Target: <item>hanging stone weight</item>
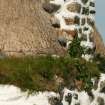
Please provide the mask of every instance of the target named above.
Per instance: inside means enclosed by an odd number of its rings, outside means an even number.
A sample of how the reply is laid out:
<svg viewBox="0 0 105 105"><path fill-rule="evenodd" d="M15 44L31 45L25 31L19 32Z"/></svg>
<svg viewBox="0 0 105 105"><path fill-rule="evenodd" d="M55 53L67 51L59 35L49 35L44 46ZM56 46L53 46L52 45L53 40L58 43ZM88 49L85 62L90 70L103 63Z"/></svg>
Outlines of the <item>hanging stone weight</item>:
<svg viewBox="0 0 105 105"><path fill-rule="evenodd" d="M60 21L56 18L51 18L51 23L54 28L60 28Z"/></svg>
<svg viewBox="0 0 105 105"><path fill-rule="evenodd" d="M45 11L49 13L53 13L60 9L61 6L59 5L57 5L49 3L43 3L43 5L42 6Z"/></svg>
<svg viewBox="0 0 105 105"><path fill-rule="evenodd" d="M59 44L64 47L66 47L67 40L65 40L67 39L63 37L59 37L58 40Z"/></svg>

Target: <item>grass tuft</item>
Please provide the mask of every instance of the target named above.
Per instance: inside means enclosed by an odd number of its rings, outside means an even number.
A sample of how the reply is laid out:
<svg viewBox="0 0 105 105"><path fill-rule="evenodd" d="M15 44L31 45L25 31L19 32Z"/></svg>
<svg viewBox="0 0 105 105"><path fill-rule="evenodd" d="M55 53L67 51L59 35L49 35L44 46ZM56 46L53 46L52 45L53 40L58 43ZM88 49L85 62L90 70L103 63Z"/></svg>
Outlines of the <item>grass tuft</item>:
<svg viewBox="0 0 105 105"><path fill-rule="evenodd" d="M23 90L36 91L42 91L46 90L51 91L57 91L58 87L54 78L55 76L56 75L64 80L65 85L67 85L70 81L70 79L78 79L82 80L87 83L88 82L90 81L91 77L98 76L99 76L100 71L99 70L96 63L94 62L87 62L84 60L80 58L74 59L69 56L57 58L53 58L50 56L37 56L39 57L25 56L27 57L17 58L8 58L0 59L0 84L11 84L19 87ZM88 85L87 87L89 87Z"/></svg>

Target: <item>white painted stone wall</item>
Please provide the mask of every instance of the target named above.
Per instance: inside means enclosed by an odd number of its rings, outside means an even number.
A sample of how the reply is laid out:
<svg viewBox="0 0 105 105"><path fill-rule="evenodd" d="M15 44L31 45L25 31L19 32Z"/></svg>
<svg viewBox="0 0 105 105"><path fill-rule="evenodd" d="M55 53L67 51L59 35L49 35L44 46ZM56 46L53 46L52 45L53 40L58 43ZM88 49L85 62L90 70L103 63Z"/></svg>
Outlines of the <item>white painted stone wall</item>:
<svg viewBox="0 0 105 105"><path fill-rule="evenodd" d="M92 26L88 24L87 19L87 18L91 20L94 24L95 18L95 13L91 14L93 13L90 13L91 10L95 11L95 6L91 6L90 4L91 2L95 4L95 1L93 0L87 0L89 1L85 4L82 3L82 0L50 0L50 4L51 3L58 5L61 5L61 7L54 15L54 17L58 19L60 22L60 30L68 30L66 31L73 30L77 30L78 32L78 37L80 38L84 36L82 35L86 35L87 39L88 40L85 40L81 41L81 46L82 46L87 49L93 49L95 46L94 41L93 43L90 39L91 36L92 38L92 34L94 31ZM80 13L74 12L72 12L67 9L68 5L74 4L72 3L77 3L81 5L82 8L81 9ZM66 24L64 18L74 18L76 16L80 18L80 23L78 26L77 24L69 25ZM88 54L84 55L81 56L87 60L91 59L93 55L91 54L86 53ZM89 11L89 14L85 14L81 13L83 12L83 7L87 8L89 9L88 13ZM82 23L81 19L84 18L86 22L85 23L83 26ZM68 43L71 43L69 37L68 37L67 41L68 40L67 45L69 45ZM82 33L79 33L79 29L81 28L82 29ZM85 27L89 29L88 30L84 30Z"/></svg>
<svg viewBox="0 0 105 105"><path fill-rule="evenodd" d="M0 105L50 105L49 101L48 101L50 97L55 97L59 98L60 97L59 94L58 94L54 92L46 92L48 91L44 92L34 93L33 94L28 96L28 92L22 92L19 88L12 85L0 85ZM100 92L100 91L104 86L105 88L105 74L101 74L98 84L98 87L95 91L93 88L92 92L94 96L94 98L95 99L91 100L89 95L84 91L79 92L76 90L70 90L65 87L63 91L63 97L62 102L61 100L62 105L69 105L69 104L65 99L66 96L68 96L68 94L71 94L72 98L71 103L70 105L77 105L75 104L80 105L101 105L98 103L98 99L99 97L103 99L104 100L104 104L102 105L105 105L105 93ZM78 96L78 99L75 98L75 94L79 95ZM94 83L94 78L93 81Z"/></svg>

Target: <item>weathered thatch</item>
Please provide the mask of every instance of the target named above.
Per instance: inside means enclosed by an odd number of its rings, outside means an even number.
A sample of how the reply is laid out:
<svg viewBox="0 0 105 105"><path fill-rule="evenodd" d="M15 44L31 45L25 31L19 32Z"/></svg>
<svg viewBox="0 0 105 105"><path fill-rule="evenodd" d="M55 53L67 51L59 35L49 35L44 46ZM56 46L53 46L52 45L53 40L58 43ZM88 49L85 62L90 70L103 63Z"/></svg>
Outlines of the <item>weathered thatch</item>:
<svg viewBox="0 0 105 105"><path fill-rule="evenodd" d="M57 41L57 33L55 29L51 26L50 20L51 16L43 10L42 5L44 0L40 1L42 0L0 0L0 51L5 55L13 55L17 56L24 55L32 54L30 55L39 54L45 54L47 53L52 54L56 54L63 53L62 50L63 52L62 46L61 48Z"/></svg>
<svg viewBox="0 0 105 105"><path fill-rule="evenodd" d="M98 53L102 55L105 55L105 46L103 42L102 38L100 34L96 28L95 26L94 28L93 39L96 45L96 53Z"/></svg>

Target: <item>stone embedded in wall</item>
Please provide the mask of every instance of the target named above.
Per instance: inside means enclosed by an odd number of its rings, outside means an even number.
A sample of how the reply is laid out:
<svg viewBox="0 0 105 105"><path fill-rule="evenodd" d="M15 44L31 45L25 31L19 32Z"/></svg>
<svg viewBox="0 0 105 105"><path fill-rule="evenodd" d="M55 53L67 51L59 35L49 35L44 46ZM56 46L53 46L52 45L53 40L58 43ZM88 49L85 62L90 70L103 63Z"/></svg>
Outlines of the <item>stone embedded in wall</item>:
<svg viewBox="0 0 105 105"><path fill-rule="evenodd" d="M100 88L100 92L101 92L105 93L105 81L101 81L100 86L101 90Z"/></svg>
<svg viewBox="0 0 105 105"><path fill-rule="evenodd" d="M75 16L74 20L75 18L75 24L80 25L80 17L76 16Z"/></svg>
<svg viewBox="0 0 105 105"><path fill-rule="evenodd" d="M81 40L86 41L87 41L87 35L83 34L82 35Z"/></svg>
<svg viewBox="0 0 105 105"><path fill-rule="evenodd" d="M48 100L50 104L51 105L62 105L61 101L59 97L50 97Z"/></svg>
<svg viewBox="0 0 105 105"><path fill-rule="evenodd" d="M77 101L78 99L78 94L74 93L73 96Z"/></svg>
<svg viewBox="0 0 105 105"><path fill-rule="evenodd" d="M85 15L89 15L89 8L87 7L82 7L82 14Z"/></svg>
<svg viewBox="0 0 105 105"><path fill-rule="evenodd" d="M66 18L64 19L67 26L68 25L74 25L72 24L76 25L75 24L79 25L80 23L80 18L77 16L74 17L76 18Z"/></svg>
<svg viewBox="0 0 105 105"><path fill-rule="evenodd" d="M89 100L92 102L93 101L95 97L92 91L88 91L87 93L89 96Z"/></svg>
<svg viewBox="0 0 105 105"><path fill-rule="evenodd" d="M81 20L81 25L85 25L86 21L85 17L84 19L83 17Z"/></svg>
<svg viewBox="0 0 105 105"><path fill-rule="evenodd" d="M68 25L73 25L75 23L75 19L70 18L66 18L64 19L67 26Z"/></svg>
<svg viewBox="0 0 105 105"><path fill-rule="evenodd" d="M72 100L72 94L68 93L67 97L66 95L65 97L65 101L67 101L69 105L71 104Z"/></svg>
<svg viewBox="0 0 105 105"><path fill-rule="evenodd" d="M90 14L95 14L97 12L94 10L90 10Z"/></svg>
<svg viewBox="0 0 105 105"><path fill-rule="evenodd" d="M104 99L100 97L97 98L98 105L105 105Z"/></svg>
<svg viewBox="0 0 105 105"><path fill-rule="evenodd" d="M94 2L90 2L90 6L93 7L95 7L95 3Z"/></svg>
<svg viewBox="0 0 105 105"><path fill-rule="evenodd" d="M80 13L81 9L81 5L77 3L72 3L68 5L67 4L67 9L71 12L73 12Z"/></svg>
<svg viewBox="0 0 105 105"><path fill-rule="evenodd" d="M87 48L87 50L86 48L84 52L90 55L94 54L94 49L93 48L91 49L92 48Z"/></svg>
<svg viewBox="0 0 105 105"><path fill-rule="evenodd" d="M88 31L90 29L88 27L84 27L83 30L84 31Z"/></svg>
<svg viewBox="0 0 105 105"><path fill-rule="evenodd" d="M79 28L78 31L81 35L82 33L82 28Z"/></svg>
<svg viewBox="0 0 105 105"><path fill-rule="evenodd" d="M58 41L61 46L66 47L67 39L66 38L62 36L63 37L58 37Z"/></svg>
<svg viewBox="0 0 105 105"><path fill-rule="evenodd" d="M94 25L94 21L89 18L87 18L87 23L91 26L93 27Z"/></svg>

